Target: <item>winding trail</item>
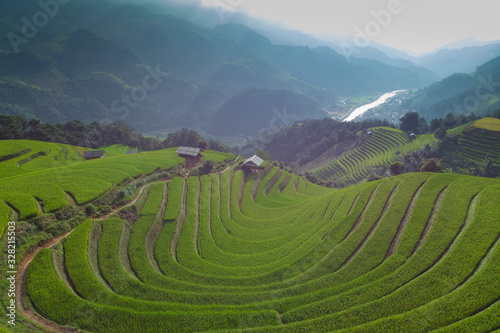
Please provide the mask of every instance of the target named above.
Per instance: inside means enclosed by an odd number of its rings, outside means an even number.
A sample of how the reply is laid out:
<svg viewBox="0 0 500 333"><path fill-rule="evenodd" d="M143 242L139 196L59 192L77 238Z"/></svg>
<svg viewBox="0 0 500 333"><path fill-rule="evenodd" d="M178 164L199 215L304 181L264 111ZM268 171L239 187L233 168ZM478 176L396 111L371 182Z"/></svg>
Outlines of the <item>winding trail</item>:
<svg viewBox="0 0 500 333"><path fill-rule="evenodd" d="M27 268L36 255L43 249L51 248L53 246L63 239L69 236L71 232L53 239L40 246L30 253L25 255L19 264L17 270L18 269L16 291L16 300L18 308L22 314L33 322L46 329L46 332L78 332L79 330L66 327L59 325L48 320L41 316L31 309L25 308L22 301L26 296L24 288L23 288L26 283L26 274Z"/></svg>
<svg viewBox="0 0 500 333"><path fill-rule="evenodd" d="M23 315L35 323L46 329L46 332L80 332L80 330L62 326L48 320L37 313L32 309L28 309L24 307L22 300L27 298L25 287L27 277L26 272L29 265L34 258L41 250L50 248L52 247L62 240L68 237L72 232L73 230L66 234L50 240L43 244L24 256L17 268L18 273L17 274L16 297L16 301L19 309ZM147 184L142 186L138 194L134 200L123 206L116 208L110 213L103 217L93 219L96 220L104 220L106 219L120 210L135 204L143 192L145 187L146 187L152 184Z"/></svg>
<svg viewBox="0 0 500 333"><path fill-rule="evenodd" d="M32 309L25 308L22 301L27 300L27 296L25 288L27 275L26 272L29 265L35 257L41 250L50 248L69 236L73 230L68 233L52 239L42 244L23 257L17 268L16 300L17 306L21 313L23 315L34 323L38 325L40 329L46 332L61 332L65 333L74 332L81 332L80 330L59 325L41 316ZM129 203L114 209L108 214L102 217L96 218L92 219L101 221L107 219L112 215L123 209L131 206L137 202L146 187L156 183L167 183L171 180L161 181L146 184L141 187L136 197ZM239 155L235 160L231 162L222 172L229 170L238 159ZM189 172L188 170L185 175L188 176Z"/></svg>
<svg viewBox="0 0 500 333"><path fill-rule="evenodd" d="M129 203L125 205L114 209L108 214L102 217L96 218L92 218L93 220L97 220L101 221L106 219L108 218L119 211L123 209L131 206L135 204L140 197L144 190L147 186L152 185L160 182L157 182L153 183L147 184L141 187L139 192L135 199Z"/></svg>
<svg viewBox="0 0 500 333"><path fill-rule="evenodd" d="M48 320L41 316L32 309L28 309L24 307L22 300L27 298L25 287L26 281L26 272L29 265L36 255L43 249L51 248L59 242L69 236L73 230L66 234L50 240L36 248L31 252L25 255L18 265L16 292L16 301L19 309L23 315L35 323L46 329L46 332L80 332L80 330L62 326ZM114 209L108 214L102 217L93 219L94 220L104 220L119 211L136 203L146 187L152 184L146 184L140 188L140 191L134 200L127 204Z"/></svg>

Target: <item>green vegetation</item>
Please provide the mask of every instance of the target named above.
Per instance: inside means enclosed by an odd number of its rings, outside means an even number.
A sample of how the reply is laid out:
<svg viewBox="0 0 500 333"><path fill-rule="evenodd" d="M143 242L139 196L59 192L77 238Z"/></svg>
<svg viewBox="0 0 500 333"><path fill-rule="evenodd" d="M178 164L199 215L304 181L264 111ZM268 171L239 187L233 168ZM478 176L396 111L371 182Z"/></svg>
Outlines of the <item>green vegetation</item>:
<svg viewBox="0 0 500 333"><path fill-rule="evenodd" d="M44 144L46 153L52 152L56 160L60 162L69 159L81 159L84 150L75 146L79 146L93 149L104 150L106 156L124 155L129 151L148 151L181 146L199 147L203 149L229 153L231 149L217 140L212 139L206 140L195 131L190 131L185 128L169 134L163 142L157 137L146 136L142 134L136 134L131 126L120 120L107 124L96 122L86 124L79 120L75 120L60 124L42 123L37 119L26 120L23 116L0 115L0 140L27 140L23 142L12 142L7 146L0 148L0 162L23 155L36 149L35 140L57 143L52 145ZM1 94L1 80L0 82L0 96ZM78 154L73 154L76 149Z"/></svg>
<svg viewBox="0 0 500 333"><path fill-rule="evenodd" d="M331 160L331 155L337 156L351 149L355 146L359 133L374 127L387 127L394 126L387 121L373 120L361 122L342 122L328 118L320 120L306 120L275 130L270 133L266 133L256 136L255 141L265 143L264 150L268 151L272 156L274 160L291 163L296 166L304 166L327 153ZM241 148L245 149L246 145Z"/></svg>
<svg viewBox="0 0 500 333"><path fill-rule="evenodd" d="M119 185L160 170L168 170L183 163L183 159L178 157L174 148L163 150L130 155L118 154L100 159L86 161L81 158L82 149L73 146L25 140L8 140L1 143L6 151L14 151L25 146L30 148L30 152L20 156L0 162L0 199L9 204L19 215L19 220L25 220L41 214L57 212L70 204L84 205L97 199ZM224 153L213 152L206 152L223 159ZM31 159L33 154L39 152L46 153ZM108 148L114 151L121 148L114 146Z"/></svg>
<svg viewBox="0 0 500 333"><path fill-rule="evenodd" d="M140 212L140 215L144 216L151 215L156 215L160 207L159 207L161 200L163 196L164 187L165 183L157 183L152 186L150 190L149 189L148 199L146 203Z"/></svg>
<svg viewBox="0 0 500 333"><path fill-rule="evenodd" d="M189 332L193 331L306 332L346 331L351 332L391 331L395 327L404 332L419 332L423 326L444 331L468 330L475 326L487 332L500 324L498 315L500 251L498 237L500 229L497 213L500 208L500 180L434 173L410 173L342 189L325 189L280 169L269 167L263 173L247 175L240 171L230 170L220 175L174 179L152 185L137 221L132 225L117 218L93 222L89 220L77 227L64 243L64 262L47 250L40 251L29 267L27 287L30 300L41 314L57 323L92 332L116 332L125 330ZM64 266L74 284L69 285L53 269ZM50 299L57 296L57 307ZM92 262L98 263L98 269L92 268Z"/></svg>
<svg viewBox="0 0 500 333"><path fill-rule="evenodd" d="M464 129L458 139L458 150L454 152L455 156L460 157L473 162L481 163L488 156L498 165L500 165L500 119L492 118L485 118L471 124Z"/></svg>
<svg viewBox="0 0 500 333"><path fill-rule="evenodd" d="M4 202L0 201L0 234L3 235L4 230L7 226L7 224L9 221L10 211L10 207L6 204Z"/></svg>
<svg viewBox="0 0 500 333"><path fill-rule="evenodd" d="M137 151L137 149L131 148L125 145L120 144L117 144L113 145L103 146L96 149L99 150L104 150L105 152L105 156L125 155L129 150L132 151Z"/></svg>
<svg viewBox="0 0 500 333"><path fill-rule="evenodd" d="M169 221L175 220L179 214L181 205L181 199L182 189L184 185L184 179L177 177L173 179L168 183L168 194L167 205L164 216L164 220Z"/></svg>
<svg viewBox="0 0 500 333"><path fill-rule="evenodd" d="M500 119L496 118L483 118L483 119L476 121L473 125L473 127L480 129L485 129L489 131L496 132L495 136L496 135L500 135Z"/></svg>
<svg viewBox="0 0 500 333"><path fill-rule="evenodd" d="M355 108L375 101L381 96L377 95L365 95L367 96L350 97L345 105L351 108Z"/></svg>
<svg viewBox="0 0 500 333"><path fill-rule="evenodd" d="M344 187L366 181L379 179L405 172L418 172L431 158L441 163L443 172L449 172L494 178L500 175L498 155L500 141L498 133L495 129L498 123L498 111L490 118L481 119L475 114L456 116L450 113L442 118L435 118L429 123L416 112L409 112L400 118L400 129L395 129L393 124L375 120L359 122L338 122L331 119L303 121L257 137L256 142L265 142L262 152L270 152L273 159L278 160L282 169L291 170L304 173L308 181L328 187ZM241 146L242 152L248 146Z"/></svg>
<svg viewBox="0 0 500 333"><path fill-rule="evenodd" d="M210 151L205 151L207 152L203 152L203 155L202 160L205 161L211 160L217 163L233 160L237 157L235 155L231 153L218 152L214 151L208 152Z"/></svg>
<svg viewBox="0 0 500 333"><path fill-rule="evenodd" d="M336 159L328 166L319 170L314 173L318 178L324 181L328 181L333 180L334 182L339 180L345 183L353 183L358 182L370 176L372 169L379 167L389 166L410 152L423 149L427 145L432 144L435 140L433 135L428 134L420 135L415 139L410 139L407 134L399 130L385 127L369 128L368 138L361 145Z"/></svg>

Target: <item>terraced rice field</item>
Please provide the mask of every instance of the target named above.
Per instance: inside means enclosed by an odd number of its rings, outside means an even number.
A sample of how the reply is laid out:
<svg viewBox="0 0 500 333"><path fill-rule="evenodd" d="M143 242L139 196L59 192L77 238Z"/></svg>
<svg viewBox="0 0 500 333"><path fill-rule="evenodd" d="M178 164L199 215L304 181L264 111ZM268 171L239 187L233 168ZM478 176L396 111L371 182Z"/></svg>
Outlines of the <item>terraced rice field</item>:
<svg viewBox="0 0 500 333"><path fill-rule="evenodd" d="M105 152L105 156L125 155L129 150L132 151L137 151L137 149L126 146L127 145L115 144L117 145L112 145L100 147L98 150L104 150Z"/></svg>
<svg viewBox="0 0 500 333"><path fill-rule="evenodd" d="M487 156L491 157L495 164L500 165L500 119L490 118L484 118L467 127L459 137L459 151L454 154L457 156L474 162L481 163Z"/></svg>
<svg viewBox="0 0 500 333"><path fill-rule="evenodd" d="M203 158L202 156L202 161L206 161L211 160L217 163L220 163L226 161L234 160L236 157L234 154L221 152L213 151L204 151L202 152Z"/></svg>
<svg viewBox="0 0 500 333"><path fill-rule="evenodd" d="M500 217L500 180L444 174L407 174L340 190L318 187L294 175L269 166L260 174L245 175L240 171L229 170L222 174L174 180L153 185L135 223L131 224L116 218L99 221L88 220L76 228L63 244L65 251L41 250L29 266L26 285L29 298L35 310L43 316L59 324L93 332L408 332L440 331L445 332L489 332L500 328Z"/></svg>
<svg viewBox="0 0 500 333"><path fill-rule="evenodd" d="M420 150L434 141L434 135L419 135L415 140L410 140L405 133L397 129L382 127L369 129L373 134L359 147L336 159L328 166L318 170L315 173L319 179L326 181L338 179L343 177L349 180L361 181L369 176L372 168L391 164L399 160L401 156L415 150Z"/></svg>
<svg viewBox="0 0 500 333"><path fill-rule="evenodd" d="M484 118L474 122L473 127L480 129L485 129L489 131L493 132L494 135L499 136L500 136L500 119L496 118Z"/></svg>
<svg viewBox="0 0 500 333"><path fill-rule="evenodd" d="M66 145L24 140L14 141L1 141L1 152L5 157L0 164L0 200L1 206L8 205L10 213L16 216L18 220L25 220L43 213L55 212L70 204L82 205L92 201L104 194L114 187L133 179L162 169L166 170L183 163L184 159L178 157L174 148L161 151L148 152L131 155L119 155L98 159L86 161L81 157L84 149Z"/></svg>

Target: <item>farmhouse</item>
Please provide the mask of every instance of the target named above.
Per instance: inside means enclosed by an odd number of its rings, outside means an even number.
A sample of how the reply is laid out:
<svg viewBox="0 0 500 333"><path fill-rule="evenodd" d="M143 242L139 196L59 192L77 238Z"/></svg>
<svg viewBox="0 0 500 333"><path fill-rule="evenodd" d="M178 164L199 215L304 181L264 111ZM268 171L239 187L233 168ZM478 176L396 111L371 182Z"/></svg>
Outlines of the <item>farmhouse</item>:
<svg viewBox="0 0 500 333"><path fill-rule="evenodd" d="M264 160L259 157L256 155L254 155L246 160L244 163L243 161L242 168L245 170L249 172L254 172L259 170L264 161Z"/></svg>
<svg viewBox="0 0 500 333"><path fill-rule="evenodd" d="M182 147L179 147L176 153L181 157L185 159L186 161L186 168L189 169L196 166L197 165L201 162L201 158L202 156L200 152L201 150L200 148L196 148L188 147L180 146Z"/></svg>
<svg viewBox="0 0 500 333"><path fill-rule="evenodd" d="M137 151L132 151L130 150L126 152L126 155L132 154L136 154L139 152Z"/></svg>
<svg viewBox="0 0 500 333"><path fill-rule="evenodd" d="M84 152L83 157L84 158L87 160L90 160L104 157L105 150L101 150L99 151L88 151Z"/></svg>

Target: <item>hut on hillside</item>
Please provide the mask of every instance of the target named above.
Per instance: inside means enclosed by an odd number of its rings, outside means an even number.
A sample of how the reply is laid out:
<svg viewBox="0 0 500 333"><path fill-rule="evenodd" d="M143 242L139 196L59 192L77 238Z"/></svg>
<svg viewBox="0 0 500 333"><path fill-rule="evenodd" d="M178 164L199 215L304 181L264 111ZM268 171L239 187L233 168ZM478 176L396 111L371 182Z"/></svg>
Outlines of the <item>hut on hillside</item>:
<svg viewBox="0 0 500 333"><path fill-rule="evenodd" d="M126 152L126 155L132 154L136 154L139 152L137 151L132 151L130 150Z"/></svg>
<svg viewBox="0 0 500 333"><path fill-rule="evenodd" d="M246 160L246 161L242 163L242 168L247 171L250 172L256 172L260 170L264 160L259 157L256 155L254 155Z"/></svg>
<svg viewBox="0 0 500 333"><path fill-rule="evenodd" d="M99 150L101 151L85 151L83 155L83 159L84 157L86 160L90 160L104 157L105 151L103 150Z"/></svg>
<svg viewBox="0 0 500 333"><path fill-rule="evenodd" d="M179 147L176 153L181 157L185 159L186 161L186 168L189 169L201 163L201 158L202 156L200 152L201 150L200 148L186 147L182 146L180 147Z"/></svg>

